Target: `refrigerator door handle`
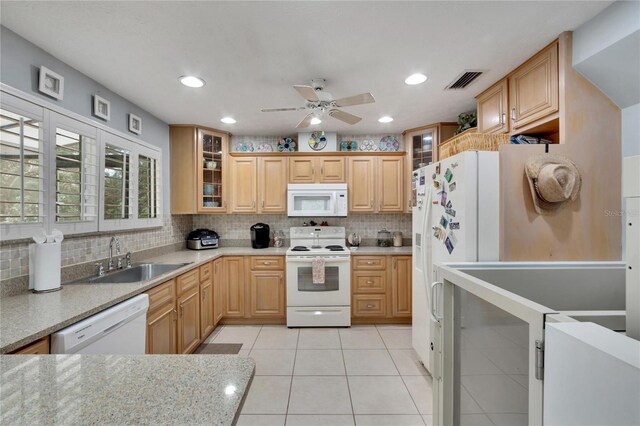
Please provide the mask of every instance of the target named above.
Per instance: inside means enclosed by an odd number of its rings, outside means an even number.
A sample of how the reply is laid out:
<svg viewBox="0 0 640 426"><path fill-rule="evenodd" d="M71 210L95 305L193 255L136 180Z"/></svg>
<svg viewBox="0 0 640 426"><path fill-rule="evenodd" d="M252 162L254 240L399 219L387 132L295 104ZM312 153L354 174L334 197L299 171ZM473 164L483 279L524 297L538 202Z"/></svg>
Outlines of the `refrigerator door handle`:
<svg viewBox="0 0 640 426"><path fill-rule="evenodd" d="M437 308L436 299L437 301L436 294L436 289L439 285L442 289L443 282L438 281L431 283L430 292L430 314L433 321L439 323L442 319L442 317L438 315Z"/></svg>

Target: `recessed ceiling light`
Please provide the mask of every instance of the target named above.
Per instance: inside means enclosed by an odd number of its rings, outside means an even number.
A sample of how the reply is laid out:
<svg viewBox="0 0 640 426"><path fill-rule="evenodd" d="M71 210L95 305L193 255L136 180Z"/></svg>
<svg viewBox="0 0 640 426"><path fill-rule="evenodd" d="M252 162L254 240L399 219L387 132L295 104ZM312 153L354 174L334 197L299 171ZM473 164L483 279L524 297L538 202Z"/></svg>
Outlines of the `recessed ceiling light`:
<svg viewBox="0 0 640 426"><path fill-rule="evenodd" d="M194 88L199 88L204 86L206 82L202 79L194 76L183 76L179 78L179 80L183 85Z"/></svg>
<svg viewBox="0 0 640 426"><path fill-rule="evenodd" d="M221 119L221 122L228 124L235 124L237 122L234 118L230 117L225 117Z"/></svg>
<svg viewBox="0 0 640 426"><path fill-rule="evenodd" d="M377 120L381 123L388 123L393 121L393 118L389 116L384 116L380 118Z"/></svg>
<svg viewBox="0 0 640 426"><path fill-rule="evenodd" d="M321 119L317 118L318 117L313 117L310 122L310 124L314 125L316 124L320 124L322 122Z"/></svg>
<svg viewBox="0 0 640 426"><path fill-rule="evenodd" d="M427 76L423 74L420 73L416 73L411 75L405 79L405 83L408 85L415 85L420 84L426 81L427 80Z"/></svg>

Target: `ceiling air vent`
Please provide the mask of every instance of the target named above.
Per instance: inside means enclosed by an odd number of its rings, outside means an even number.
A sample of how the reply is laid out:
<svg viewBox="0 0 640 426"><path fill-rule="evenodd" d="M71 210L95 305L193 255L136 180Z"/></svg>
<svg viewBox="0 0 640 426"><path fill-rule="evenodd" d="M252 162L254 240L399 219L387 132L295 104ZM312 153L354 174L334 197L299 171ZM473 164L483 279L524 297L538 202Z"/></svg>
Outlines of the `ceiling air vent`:
<svg viewBox="0 0 640 426"><path fill-rule="evenodd" d="M470 85L474 81L481 75L483 74L484 70L467 70L461 74L448 85L445 88L445 90L458 90L463 89Z"/></svg>

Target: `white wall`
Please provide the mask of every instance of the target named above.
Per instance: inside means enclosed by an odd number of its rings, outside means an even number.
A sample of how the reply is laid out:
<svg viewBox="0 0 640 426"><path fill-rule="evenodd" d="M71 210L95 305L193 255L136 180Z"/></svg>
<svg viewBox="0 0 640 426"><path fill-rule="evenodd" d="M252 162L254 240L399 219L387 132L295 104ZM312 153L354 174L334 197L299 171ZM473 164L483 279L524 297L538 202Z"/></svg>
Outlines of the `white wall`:
<svg viewBox="0 0 640 426"><path fill-rule="evenodd" d="M622 154L623 158L626 157L640 155L640 103L636 104L623 109L622 110L622 132L621 136L622 142Z"/></svg>
<svg viewBox="0 0 640 426"><path fill-rule="evenodd" d="M116 93L118 88L107 88L84 74L66 64L5 27L0 26L0 81L12 87L58 105L63 108L89 118L121 132L125 133L161 148L163 152L163 169L167 172L163 174L164 201L163 211L168 213L170 208L169 185L169 125L160 120ZM40 66L44 66L64 77L64 99L59 101L42 94L38 90L38 75ZM111 102L111 120L106 122L92 115L92 94L98 94ZM128 113L132 113L142 118L143 132L139 136L128 132Z"/></svg>

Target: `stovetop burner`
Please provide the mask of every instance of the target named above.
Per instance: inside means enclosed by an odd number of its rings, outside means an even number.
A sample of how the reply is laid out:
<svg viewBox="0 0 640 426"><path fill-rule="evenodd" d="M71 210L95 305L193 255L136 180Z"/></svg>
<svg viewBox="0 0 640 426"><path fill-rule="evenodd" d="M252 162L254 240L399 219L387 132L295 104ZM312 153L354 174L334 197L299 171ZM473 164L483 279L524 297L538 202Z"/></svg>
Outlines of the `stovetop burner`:
<svg viewBox="0 0 640 426"><path fill-rule="evenodd" d="M307 247L301 246L296 246L292 248L291 251L309 251L311 250Z"/></svg>
<svg viewBox="0 0 640 426"><path fill-rule="evenodd" d="M344 249L342 246L338 245L329 245L325 247L325 248L331 251L344 251Z"/></svg>

